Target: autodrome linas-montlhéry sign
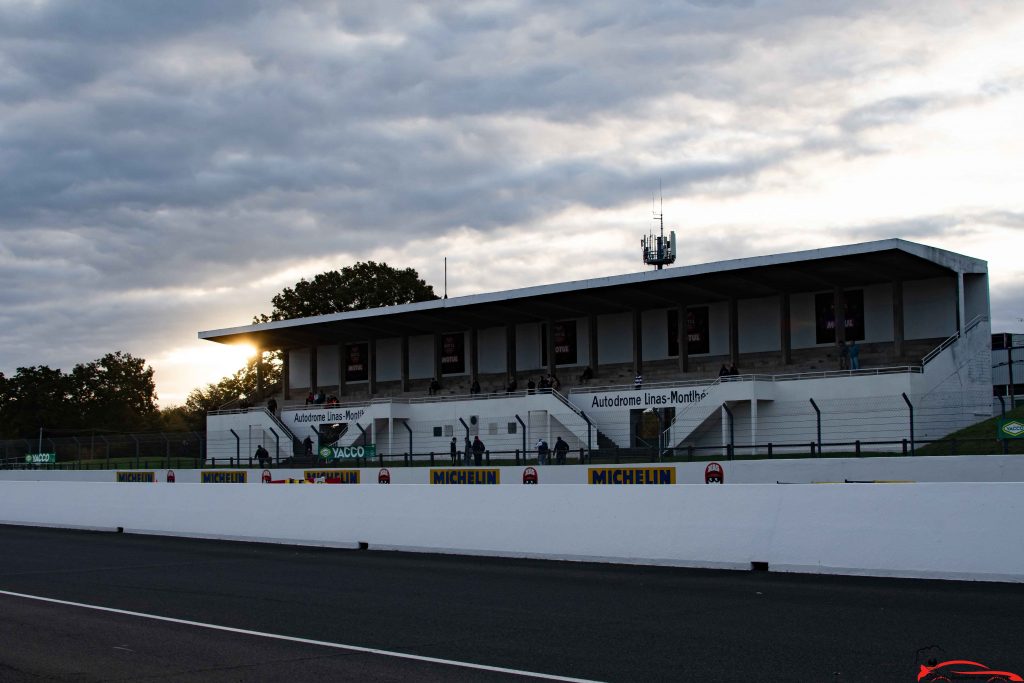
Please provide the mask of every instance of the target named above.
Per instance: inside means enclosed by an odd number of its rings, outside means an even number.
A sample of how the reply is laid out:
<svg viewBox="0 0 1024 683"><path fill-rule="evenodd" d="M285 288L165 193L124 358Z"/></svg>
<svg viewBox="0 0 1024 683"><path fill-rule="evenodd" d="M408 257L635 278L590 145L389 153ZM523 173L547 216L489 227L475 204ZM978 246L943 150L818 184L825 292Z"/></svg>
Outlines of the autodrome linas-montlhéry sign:
<svg viewBox="0 0 1024 683"><path fill-rule="evenodd" d="M706 389L695 388L693 389L670 389L659 391L638 390L595 394L587 401L573 401L580 407L589 406L590 409L613 408L646 408L660 406L668 406L700 402L707 394Z"/></svg>

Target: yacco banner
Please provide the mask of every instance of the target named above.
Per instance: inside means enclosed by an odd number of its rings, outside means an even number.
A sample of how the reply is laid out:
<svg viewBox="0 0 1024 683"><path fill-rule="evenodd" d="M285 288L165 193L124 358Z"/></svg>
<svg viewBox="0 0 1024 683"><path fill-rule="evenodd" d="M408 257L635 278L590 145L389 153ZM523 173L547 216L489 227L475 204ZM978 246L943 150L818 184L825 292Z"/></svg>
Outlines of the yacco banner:
<svg viewBox="0 0 1024 683"><path fill-rule="evenodd" d="M693 355L706 354L710 352L709 331L709 307L705 306L686 308L686 319L687 355ZM669 309L668 314L668 356L679 356L678 333L678 309Z"/></svg>
<svg viewBox="0 0 1024 683"><path fill-rule="evenodd" d="M816 326L816 344L835 344L835 318L834 293L827 292L815 294ZM864 339L864 305L863 290L845 290L843 294L846 312L845 319L845 337L847 341Z"/></svg>
<svg viewBox="0 0 1024 683"><path fill-rule="evenodd" d="M461 333L445 334L441 335L441 368L442 374L460 374L465 372L465 333Z"/></svg>
<svg viewBox="0 0 1024 683"><path fill-rule="evenodd" d="M337 424L354 422L362 418L365 413L366 408L341 408L321 407L316 409L296 410L289 410L283 411L281 418L288 427L300 427L306 425Z"/></svg>
<svg viewBox="0 0 1024 683"><path fill-rule="evenodd" d="M345 344L345 382L356 382L367 381L369 376L368 364L368 343Z"/></svg>
<svg viewBox="0 0 1024 683"><path fill-rule="evenodd" d="M239 471L215 470L201 470L200 483L247 483L247 472L243 470Z"/></svg>
<svg viewBox="0 0 1024 683"><path fill-rule="evenodd" d="M376 458L376 447L373 443L368 445L340 447L336 446L327 446L319 448L319 453L322 458L328 461L340 460L356 458Z"/></svg>
<svg viewBox="0 0 1024 683"><path fill-rule="evenodd" d="M660 408L676 407L699 402L706 396L706 387L685 387L673 389L629 390L614 392L584 393L570 393L569 400L581 410L610 410Z"/></svg>
<svg viewBox="0 0 1024 683"><path fill-rule="evenodd" d="M304 478L307 482L314 483L337 484L360 484L360 470L326 469L322 470L304 470Z"/></svg>
<svg viewBox="0 0 1024 683"><path fill-rule="evenodd" d="M676 469L672 467L597 467L588 468L588 484L641 485L676 484Z"/></svg>
<svg viewBox="0 0 1024 683"><path fill-rule="evenodd" d="M1016 419L1000 419L998 423L998 438L1003 439L1024 439L1024 422Z"/></svg>
<svg viewBox="0 0 1024 683"><path fill-rule="evenodd" d="M120 471L116 473L116 482L121 483L155 483L156 479L154 471Z"/></svg>
<svg viewBox="0 0 1024 683"><path fill-rule="evenodd" d="M500 484L500 470L496 468L481 469L457 468L449 468L445 469L430 469L430 484Z"/></svg>
<svg viewBox="0 0 1024 683"><path fill-rule="evenodd" d="M26 454L25 459L26 464L56 464L56 453L35 453L33 454Z"/></svg>

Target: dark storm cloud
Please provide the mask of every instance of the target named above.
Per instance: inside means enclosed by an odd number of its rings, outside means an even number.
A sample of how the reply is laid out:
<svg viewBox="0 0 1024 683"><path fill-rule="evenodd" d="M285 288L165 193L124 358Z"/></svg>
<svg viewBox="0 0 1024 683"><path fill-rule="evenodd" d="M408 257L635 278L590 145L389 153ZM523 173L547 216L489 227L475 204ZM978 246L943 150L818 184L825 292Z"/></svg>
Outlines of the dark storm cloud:
<svg viewBox="0 0 1024 683"><path fill-rule="evenodd" d="M174 334L193 338L201 311L240 309L207 327L245 321L267 307L266 298L202 298L202 289L233 288L319 255L366 255L384 243L436 237L467 226L482 233L534 224L571 207L610 209L645 198L660 181L667 196L740 195L756 190L760 174L833 151L856 156L876 152L860 135L958 103L944 92L859 104L808 125L799 114L843 88L847 78L863 79L901 59L927 59L922 54L864 58L871 44L855 40L855 20L877 17L887 3L792 0L775 3L741 1L551 3L377 2L15 2L0 6L0 340L0 369L57 358L65 364L91 358L130 338L154 348ZM922 223L863 227L863 234L943 231L942 219L925 218ZM630 133L634 121L659 132L617 148L608 136ZM845 47L815 43L818 32L848 28L854 35ZM1020 83L992 82L981 96L998 97L1020 90ZM574 143L563 154L548 153L563 131ZM804 45L808 59L785 60L791 46ZM906 21L912 9L902 9L893 18Z"/></svg>

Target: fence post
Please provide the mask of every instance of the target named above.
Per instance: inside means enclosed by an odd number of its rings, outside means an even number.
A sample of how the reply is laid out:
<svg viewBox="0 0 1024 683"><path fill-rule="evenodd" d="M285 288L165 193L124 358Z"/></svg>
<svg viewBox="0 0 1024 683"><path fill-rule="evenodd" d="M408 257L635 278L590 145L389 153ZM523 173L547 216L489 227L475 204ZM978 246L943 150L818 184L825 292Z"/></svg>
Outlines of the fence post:
<svg viewBox="0 0 1024 683"><path fill-rule="evenodd" d="M135 467L137 470L140 466L139 462L140 456L140 443L138 439L134 434L130 434L131 438L135 441L136 448L135 449Z"/></svg>
<svg viewBox="0 0 1024 683"><path fill-rule="evenodd" d="M236 456L240 466L240 437L233 429L229 429L230 433L236 438Z"/></svg>
<svg viewBox="0 0 1024 683"><path fill-rule="evenodd" d="M722 407L728 415L729 421L729 442L727 451L729 461L733 459L734 445L735 441L734 426L734 421L733 414L726 402L722 402Z"/></svg>
<svg viewBox="0 0 1024 683"><path fill-rule="evenodd" d="M902 452L905 456L907 452L907 439L903 437L902 442Z"/></svg>
<svg viewBox="0 0 1024 683"><path fill-rule="evenodd" d="M822 439L821 420L821 411L812 397L809 400L816 414L816 424L817 444L818 452L821 452Z"/></svg>
<svg viewBox="0 0 1024 683"><path fill-rule="evenodd" d="M767 445L767 456L770 460L773 456L773 444L774 443L770 442Z"/></svg>
<svg viewBox="0 0 1024 683"><path fill-rule="evenodd" d="M520 463L520 451L517 447L517 449L515 449L515 464L518 466Z"/></svg>
<svg viewBox="0 0 1024 683"><path fill-rule="evenodd" d="M159 434L165 439L166 451L166 465L165 469L172 469L170 463L171 457L171 453L170 440L165 434L161 433Z"/></svg>
<svg viewBox="0 0 1024 683"><path fill-rule="evenodd" d="M584 464L585 460L584 461L585 453L584 448L581 446L579 450L579 462L580 464Z"/></svg>
<svg viewBox="0 0 1024 683"><path fill-rule="evenodd" d="M485 451L485 460L488 465L490 465L490 453L489 449Z"/></svg>
<svg viewBox="0 0 1024 683"><path fill-rule="evenodd" d="M861 455L861 443L859 439L855 441L855 455L858 457L862 456Z"/></svg>
<svg viewBox="0 0 1024 683"><path fill-rule="evenodd" d="M688 459L691 463L693 461L694 453L694 447L692 443L688 443L690 444L687 444L687 451Z"/></svg>
<svg viewBox="0 0 1024 683"><path fill-rule="evenodd" d="M817 444L813 441L811 442L810 443L810 455L811 457L815 457L816 445Z"/></svg>
<svg viewBox="0 0 1024 683"><path fill-rule="evenodd" d="M911 456L916 454L914 432L914 408L905 391L902 396L909 409L910 449Z"/></svg>

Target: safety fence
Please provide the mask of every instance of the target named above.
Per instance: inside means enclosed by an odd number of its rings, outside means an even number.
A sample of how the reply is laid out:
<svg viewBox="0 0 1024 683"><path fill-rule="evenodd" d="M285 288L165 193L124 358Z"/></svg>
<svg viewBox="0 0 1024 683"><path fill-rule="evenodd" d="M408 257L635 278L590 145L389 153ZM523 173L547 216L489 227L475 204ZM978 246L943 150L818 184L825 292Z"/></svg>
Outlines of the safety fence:
<svg viewBox="0 0 1024 683"><path fill-rule="evenodd" d="M117 469L147 467L182 466L186 463L201 463L206 456L206 434L199 432L174 432L115 434L102 432L81 434L70 436L48 436L44 433L36 439L16 439L0 440L0 467L8 469L26 467L55 467L75 469Z"/></svg>

